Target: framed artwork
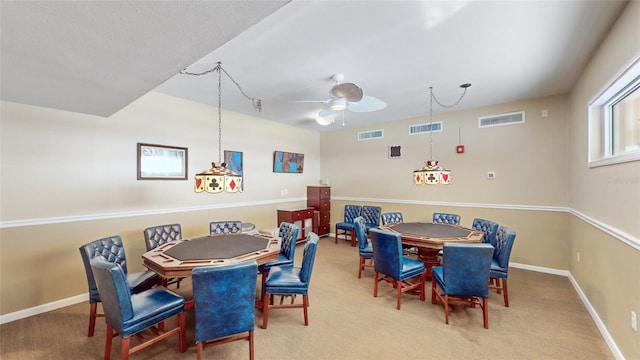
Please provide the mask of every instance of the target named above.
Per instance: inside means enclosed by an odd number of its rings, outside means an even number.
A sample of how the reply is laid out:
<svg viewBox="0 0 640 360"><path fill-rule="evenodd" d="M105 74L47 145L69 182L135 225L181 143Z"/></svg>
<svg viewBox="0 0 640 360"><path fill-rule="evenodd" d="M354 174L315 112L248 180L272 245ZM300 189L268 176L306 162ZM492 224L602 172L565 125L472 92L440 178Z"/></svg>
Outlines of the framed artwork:
<svg viewBox="0 0 640 360"><path fill-rule="evenodd" d="M188 162L188 148L162 145L137 143L137 180L187 180Z"/></svg>
<svg viewBox="0 0 640 360"><path fill-rule="evenodd" d="M243 153L236 151L224 150L224 161L226 164L228 169L234 172L239 175L243 178ZM244 190L244 179L242 179L241 186L240 185L241 191Z"/></svg>
<svg viewBox="0 0 640 360"><path fill-rule="evenodd" d="M303 173L304 159L304 154L292 153L279 151L275 151L274 154L273 172L278 173Z"/></svg>

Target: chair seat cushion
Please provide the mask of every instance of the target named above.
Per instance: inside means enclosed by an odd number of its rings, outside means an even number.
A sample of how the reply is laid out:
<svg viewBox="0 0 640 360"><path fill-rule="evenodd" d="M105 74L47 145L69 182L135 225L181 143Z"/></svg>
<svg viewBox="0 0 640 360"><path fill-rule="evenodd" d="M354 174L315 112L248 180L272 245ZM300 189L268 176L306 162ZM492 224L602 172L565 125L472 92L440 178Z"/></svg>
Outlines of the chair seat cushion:
<svg viewBox="0 0 640 360"><path fill-rule="evenodd" d="M400 278L397 280L404 280L419 275L425 271L425 267L423 262L418 260L411 259L403 256L402 260L400 272Z"/></svg>
<svg viewBox="0 0 640 360"><path fill-rule="evenodd" d="M495 278L507 278L508 270L508 268L506 268L500 267L497 260L493 259L491 263L490 272L490 277Z"/></svg>
<svg viewBox="0 0 640 360"><path fill-rule="evenodd" d="M368 243L366 247L364 248L359 248L359 256L361 257L368 258L372 258L373 256L373 251L371 243Z"/></svg>
<svg viewBox="0 0 640 360"><path fill-rule="evenodd" d="M282 254L278 254L278 258L275 260L266 263L259 266L259 271L268 273L272 267L278 266L287 267L292 267L293 265L293 260L288 259Z"/></svg>
<svg viewBox="0 0 640 360"><path fill-rule="evenodd" d="M126 276L128 284L131 290L132 295L142 291L147 290L161 283L161 277L152 271L145 271L141 272L128 273Z"/></svg>
<svg viewBox="0 0 640 360"><path fill-rule="evenodd" d="M308 290L308 283L302 282L300 279L300 268L288 267L273 267L270 271L267 279L265 283L265 293L270 294L307 294Z"/></svg>
<svg viewBox="0 0 640 360"><path fill-rule="evenodd" d="M185 303L184 298L163 287L157 287L141 293L132 295L131 300L133 311L133 317L123 322L122 338L125 338L154 325L165 319L183 312Z"/></svg>
<svg viewBox="0 0 640 360"><path fill-rule="evenodd" d="M336 229L342 230L355 231L355 224L350 222L342 222L336 224Z"/></svg>
<svg viewBox="0 0 640 360"><path fill-rule="evenodd" d="M439 285L441 289L445 290L445 287L443 273L443 267L441 266L435 266L437 267L432 267L432 281L436 281L437 285Z"/></svg>

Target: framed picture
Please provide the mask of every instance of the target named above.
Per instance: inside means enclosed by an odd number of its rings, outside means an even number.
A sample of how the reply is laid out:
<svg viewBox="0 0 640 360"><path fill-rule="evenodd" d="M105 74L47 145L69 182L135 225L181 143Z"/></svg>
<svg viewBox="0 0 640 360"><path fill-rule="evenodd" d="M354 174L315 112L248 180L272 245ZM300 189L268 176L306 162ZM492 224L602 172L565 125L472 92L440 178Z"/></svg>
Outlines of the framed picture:
<svg viewBox="0 0 640 360"><path fill-rule="evenodd" d="M303 173L304 159L304 154L290 153L289 152L275 151L274 153L274 157L273 172L278 173Z"/></svg>
<svg viewBox="0 0 640 360"><path fill-rule="evenodd" d="M188 148L151 144L137 143L137 180L187 180Z"/></svg>
<svg viewBox="0 0 640 360"><path fill-rule="evenodd" d="M243 177L243 153L236 151L224 150L224 161L227 165L227 169L228 169ZM244 190L244 177L241 183L241 191Z"/></svg>

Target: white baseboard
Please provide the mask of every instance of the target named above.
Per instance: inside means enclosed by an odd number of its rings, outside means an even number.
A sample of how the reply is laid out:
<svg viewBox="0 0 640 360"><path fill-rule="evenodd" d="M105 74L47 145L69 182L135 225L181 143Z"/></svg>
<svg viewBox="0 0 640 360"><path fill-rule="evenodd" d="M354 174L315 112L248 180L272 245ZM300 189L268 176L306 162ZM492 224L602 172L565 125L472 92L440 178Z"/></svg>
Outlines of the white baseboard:
<svg viewBox="0 0 640 360"><path fill-rule="evenodd" d="M0 315L0 324L3 324L43 313L83 302L88 302L89 295L87 293L75 296L45 304L26 309L3 315ZM87 305L87 314L89 309Z"/></svg>

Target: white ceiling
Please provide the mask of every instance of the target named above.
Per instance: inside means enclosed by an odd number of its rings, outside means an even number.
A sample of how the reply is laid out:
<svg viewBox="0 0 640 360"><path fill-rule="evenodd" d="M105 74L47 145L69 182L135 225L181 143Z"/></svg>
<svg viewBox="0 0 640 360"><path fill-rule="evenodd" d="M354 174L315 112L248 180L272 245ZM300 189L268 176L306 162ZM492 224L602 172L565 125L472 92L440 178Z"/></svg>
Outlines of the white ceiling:
<svg viewBox="0 0 640 360"><path fill-rule="evenodd" d="M184 68L196 72L213 68L218 60L248 95L262 100L262 111L259 115L230 80L223 77L222 108L318 131L334 130L341 127L341 120L324 128L312 119L326 104L293 102L300 100L327 100L333 83L331 75L343 72L345 82L354 82L363 88L364 94L384 101L389 105L381 111L361 113L345 112L346 126L356 126L428 115L428 89L431 85L438 99L445 104L455 102L461 93L460 84L473 83L465 98L454 110L459 110L565 93L570 90L592 54L628 1L306 1L240 1L19 2L2 1L2 100L13 101L103 116L109 116L147 92L153 90L217 106L217 73L199 77L177 74ZM448 110L435 105L434 114Z"/></svg>

